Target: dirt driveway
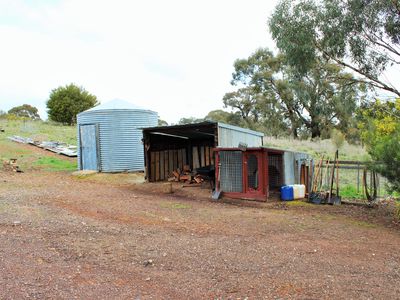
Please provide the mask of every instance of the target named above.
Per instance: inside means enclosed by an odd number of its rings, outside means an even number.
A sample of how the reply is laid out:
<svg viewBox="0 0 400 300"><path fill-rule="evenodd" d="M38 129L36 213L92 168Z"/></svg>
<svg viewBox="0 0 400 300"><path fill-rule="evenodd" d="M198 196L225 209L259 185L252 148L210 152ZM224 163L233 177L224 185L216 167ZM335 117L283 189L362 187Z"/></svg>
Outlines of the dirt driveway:
<svg viewBox="0 0 400 300"><path fill-rule="evenodd" d="M204 299L394 299L400 296L400 228L392 222L391 217L383 210L344 205L340 207L315 206L298 203L284 204L277 202L263 204L252 202L227 201L216 203L211 201L207 191L196 188L179 189L172 195L159 194L159 186L152 184L138 184L135 175L97 175L81 178L65 173L32 170L22 174L0 172L0 299L9 299Z"/></svg>

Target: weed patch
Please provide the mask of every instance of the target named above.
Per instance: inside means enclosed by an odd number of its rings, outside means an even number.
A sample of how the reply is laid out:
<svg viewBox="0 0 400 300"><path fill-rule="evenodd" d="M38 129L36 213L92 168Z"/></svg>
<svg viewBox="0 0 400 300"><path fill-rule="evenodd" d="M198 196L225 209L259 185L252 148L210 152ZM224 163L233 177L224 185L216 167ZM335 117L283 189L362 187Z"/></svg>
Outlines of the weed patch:
<svg viewBox="0 0 400 300"><path fill-rule="evenodd" d="M311 203L303 201L288 201L286 202L285 202L288 207L315 207L315 205Z"/></svg>
<svg viewBox="0 0 400 300"><path fill-rule="evenodd" d="M47 171L75 171L77 168L77 163L52 157L41 157L32 164L39 167L40 167Z"/></svg>
<svg viewBox="0 0 400 300"><path fill-rule="evenodd" d="M164 208L177 209L187 209L191 208L191 206L187 204L179 203L164 202L159 205Z"/></svg>
<svg viewBox="0 0 400 300"><path fill-rule="evenodd" d="M349 223L356 226L360 227L369 228L374 228L379 227L375 224L373 224L368 222L356 220L350 220Z"/></svg>
<svg viewBox="0 0 400 300"><path fill-rule="evenodd" d="M395 203L395 216L396 220L400 221L400 200L397 200Z"/></svg>
<svg viewBox="0 0 400 300"><path fill-rule="evenodd" d="M350 199L363 199L365 198L360 188L359 192L355 186L351 185L347 185L340 188L340 194L343 198Z"/></svg>

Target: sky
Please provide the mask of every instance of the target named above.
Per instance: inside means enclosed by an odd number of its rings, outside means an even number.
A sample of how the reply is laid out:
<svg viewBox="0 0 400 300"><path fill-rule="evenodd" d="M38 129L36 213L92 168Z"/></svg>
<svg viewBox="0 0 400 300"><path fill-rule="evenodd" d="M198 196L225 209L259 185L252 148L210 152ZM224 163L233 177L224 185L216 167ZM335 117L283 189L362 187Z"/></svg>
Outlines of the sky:
<svg viewBox="0 0 400 300"><path fill-rule="evenodd" d="M42 119L47 119L46 102L53 89L72 83L81 86L94 95L103 103L115 99L122 99L138 106L158 112L160 118L171 124L184 117L203 118L209 111L223 108L222 98L224 94L235 89L230 85L234 61L239 58L246 58L258 48L265 47L275 50L275 44L268 33L267 21L279 0L190 0L150 0L146 1L130 0L0 0L0 110L7 111L16 105L29 104L38 108ZM383 79L396 85L400 82L400 70L390 70ZM379 92L378 97L385 99L394 96Z"/></svg>
<svg viewBox="0 0 400 300"><path fill-rule="evenodd" d="M221 0L215 1L155 0L151 1L121 0L108 1L92 0L0 0L0 110L6 111L17 105L28 104L37 107L42 118L46 119L46 102L52 89L72 83L83 87L98 98L102 103L115 99L121 99L158 112L160 118L170 123L177 123L181 117L204 117L209 111L223 108L222 98L225 93L234 90L230 83L235 59L247 57L259 47L275 48L268 31L267 20L278 0Z"/></svg>

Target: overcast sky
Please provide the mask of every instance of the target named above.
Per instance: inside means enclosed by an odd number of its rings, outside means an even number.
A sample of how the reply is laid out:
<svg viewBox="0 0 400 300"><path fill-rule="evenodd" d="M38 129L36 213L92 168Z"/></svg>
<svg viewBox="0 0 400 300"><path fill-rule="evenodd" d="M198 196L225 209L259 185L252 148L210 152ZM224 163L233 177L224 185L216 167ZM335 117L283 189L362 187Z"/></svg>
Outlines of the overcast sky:
<svg viewBox="0 0 400 300"><path fill-rule="evenodd" d="M59 86L73 83L82 86L104 103L115 98L119 98L158 112L160 117L170 123L176 122L182 117L203 117L211 110L222 108L222 96L231 89L230 83L234 59L246 57L259 47L274 47L267 28L267 20L277 2L268 0L204 0L200 1L170 0L145 1L123 0L106 1L94 0L0 0L0 109L6 110L25 103L37 106L43 119L47 116L45 104L51 90Z"/></svg>

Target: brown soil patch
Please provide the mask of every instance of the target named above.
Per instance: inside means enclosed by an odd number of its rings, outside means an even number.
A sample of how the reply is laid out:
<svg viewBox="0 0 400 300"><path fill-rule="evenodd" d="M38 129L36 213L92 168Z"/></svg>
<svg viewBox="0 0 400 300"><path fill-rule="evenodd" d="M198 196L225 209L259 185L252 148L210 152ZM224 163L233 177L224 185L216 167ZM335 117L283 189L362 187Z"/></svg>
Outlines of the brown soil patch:
<svg viewBox="0 0 400 300"><path fill-rule="evenodd" d="M160 184L140 184L129 174L111 174L78 178L67 173L45 172L32 170L22 174L0 172L0 299L38 298L43 299L117 299L329 299L396 299L400 293L400 254L398 250L400 245L399 227L393 221L392 215L384 209L343 205L338 207L285 204L277 201L263 203L225 199L219 202L211 202L209 190L198 188L184 188L176 184L172 195L161 194Z"/></svg>

